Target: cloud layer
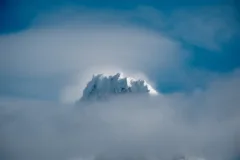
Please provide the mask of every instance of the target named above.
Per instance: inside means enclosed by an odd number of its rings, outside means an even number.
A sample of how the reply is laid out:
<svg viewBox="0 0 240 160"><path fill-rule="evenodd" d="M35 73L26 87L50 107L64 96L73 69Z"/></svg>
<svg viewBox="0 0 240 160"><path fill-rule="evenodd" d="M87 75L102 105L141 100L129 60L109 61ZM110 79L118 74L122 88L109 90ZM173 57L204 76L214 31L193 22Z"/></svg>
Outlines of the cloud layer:
<svg viewBox="0 0 240 160"><path fill-rule="evenodd" d="M208 160L228 160L233 158L239 154L239 117L240 111L238 106L239 102L239 73L238 72L225 78L219 78L209 86L209 89L202 91L198 91L191 95L180 94L167 96L161 95L154 97L119 97L108 102L88 104L81 103L77 106L60 104L56 103L39 101L7 100L1 99L1 126L0 130L1 150L1 159L25 159L47 159L55 160L76 159L120 159L124 158L131 159L137 158L146 159L156 159L171 160L176 156L183 155L204 158Z"/></svg>

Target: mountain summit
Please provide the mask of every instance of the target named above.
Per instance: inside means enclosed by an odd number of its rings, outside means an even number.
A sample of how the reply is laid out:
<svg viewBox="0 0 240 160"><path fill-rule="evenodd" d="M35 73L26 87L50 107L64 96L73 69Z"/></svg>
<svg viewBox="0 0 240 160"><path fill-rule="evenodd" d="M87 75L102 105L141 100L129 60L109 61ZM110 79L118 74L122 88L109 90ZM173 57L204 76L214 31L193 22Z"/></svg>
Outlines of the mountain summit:
<svg viewBox="0 0 240 160"><path fill-rule="evenodd" d="M95 75L93 76L91 81L89 81L86 87L83 91L83 94L81 100L105 100L112 96L124 94L142 94L155 95L158 93L145 81L140 79L136 79L129 77L124 77L122 73L117 73L117 74L110 76L102 74Z"/></svg>

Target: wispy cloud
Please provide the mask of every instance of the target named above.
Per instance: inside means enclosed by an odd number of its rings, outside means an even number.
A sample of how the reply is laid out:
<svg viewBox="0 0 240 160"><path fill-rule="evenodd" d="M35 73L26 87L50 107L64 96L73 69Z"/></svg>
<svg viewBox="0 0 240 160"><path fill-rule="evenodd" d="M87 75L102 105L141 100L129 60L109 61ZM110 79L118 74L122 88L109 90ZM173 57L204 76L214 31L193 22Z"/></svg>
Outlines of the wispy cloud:
<svg viewBox="0 0 240 160"><path fill-rule="evenodd" d="M150 7L143 6L138 8L138 16L144 19L156 29L161 31L167 35L175 38L191 45L204 48L210 50L217 51L221 50L221 46L228 43L233 37L239 34L238 29L239 22L235 13L235 9L231 6L212 6L194 7L184 8L173 10L168 13L164 13L163 11Z"/></svg>

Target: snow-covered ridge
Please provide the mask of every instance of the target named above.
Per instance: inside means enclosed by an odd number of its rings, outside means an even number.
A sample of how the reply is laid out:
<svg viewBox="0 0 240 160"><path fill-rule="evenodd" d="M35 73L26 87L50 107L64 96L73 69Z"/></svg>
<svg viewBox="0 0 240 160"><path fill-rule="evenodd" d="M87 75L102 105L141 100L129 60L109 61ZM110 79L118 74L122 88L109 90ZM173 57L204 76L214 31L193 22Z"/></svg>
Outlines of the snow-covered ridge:
<svg viewBox="0 0 240 160"><path fill-rule="evenodd" d="M120 73L116 73L118 74L112 75L114 76L101 74L95 75L93 76L91 81L89 81L86 87L83 91L83 94L81 100L104 100L109 98L110 96L124 94L129 94L140 93L152 95L156 95L158 93L145 81L140 79L136 79L129 77L124 77L124 75Z"/></svg>

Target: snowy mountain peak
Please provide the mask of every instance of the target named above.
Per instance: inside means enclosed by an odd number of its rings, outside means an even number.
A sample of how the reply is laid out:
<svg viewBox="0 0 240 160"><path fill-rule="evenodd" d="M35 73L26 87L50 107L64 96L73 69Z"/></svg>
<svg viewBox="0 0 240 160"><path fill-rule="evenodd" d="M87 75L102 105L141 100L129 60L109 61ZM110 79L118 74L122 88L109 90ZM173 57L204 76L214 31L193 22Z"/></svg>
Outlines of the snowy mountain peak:
<svg viewBox="0 0 240 160"><path fill-rule="evenodd" d="M114 75L107 75L101 74L95 75L93 76L91 81L89 81L86 87L83 91L83 95L81 99L82 100L103 100L107 99L111 96L115 95L140 93L144 94L155 95L158 93L145 81L140 79L136 79L129 77L125 77L122 73L118 73Z"/></svg>

